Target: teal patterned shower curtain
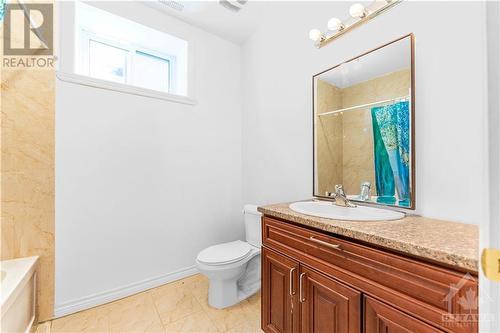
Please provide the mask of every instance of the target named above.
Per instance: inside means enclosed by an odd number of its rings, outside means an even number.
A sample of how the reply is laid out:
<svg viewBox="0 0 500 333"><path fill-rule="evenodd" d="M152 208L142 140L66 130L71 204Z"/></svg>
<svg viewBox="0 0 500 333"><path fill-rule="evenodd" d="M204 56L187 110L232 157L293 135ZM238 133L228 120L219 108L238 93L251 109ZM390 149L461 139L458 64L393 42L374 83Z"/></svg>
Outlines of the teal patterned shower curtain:
<svg viewBox="0 0 500 333"><path fill-rule="evenodd" d="M371 108L372 121L374 140L374 153L375 171L376 189L379 202L388 203L395 203L397 199L399 205L405 206L409 206L410 201L409 176L409 165L410 161L409 146L409 101L405 101L383 106Z"/></svg>

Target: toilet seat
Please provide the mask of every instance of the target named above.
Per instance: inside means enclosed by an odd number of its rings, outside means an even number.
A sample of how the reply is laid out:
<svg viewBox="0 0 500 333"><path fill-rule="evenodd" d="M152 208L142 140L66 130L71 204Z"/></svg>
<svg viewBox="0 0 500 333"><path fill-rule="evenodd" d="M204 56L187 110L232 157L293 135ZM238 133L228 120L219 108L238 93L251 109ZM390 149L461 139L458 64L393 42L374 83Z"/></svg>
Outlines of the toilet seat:
<svg viewBox="0 0 500 333"><path fill-rule="evenodd" d="M246 242L240 240L219 244L209 247L199 253L197 257L197 261L206 265L213 266L225 265L237 262L249 256L252 251L252 246Z"/></svg>

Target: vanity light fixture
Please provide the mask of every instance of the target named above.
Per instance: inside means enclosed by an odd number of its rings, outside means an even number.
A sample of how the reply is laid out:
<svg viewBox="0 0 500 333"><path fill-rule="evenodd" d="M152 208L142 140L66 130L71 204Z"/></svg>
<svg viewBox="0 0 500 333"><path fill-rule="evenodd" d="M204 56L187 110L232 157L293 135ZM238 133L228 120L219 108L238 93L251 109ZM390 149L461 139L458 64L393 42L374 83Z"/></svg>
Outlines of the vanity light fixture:
<svg viewBox="0 0 500 333"><path fill-rule="evenodd" d="M345 27L344 23L339 19L334 17L329 20L327 26L328 24L328 29L332 31L340 31L344 29Z"/></svg>
<svg viewBox="0 0 500 333"><path fill-rule="evenodd" d="M328 31L323 33L323 32L317 29L312 29L309 33L309 38L314 41L315 46L318 48L322 47L341 36L352 29L365 23L392 7L403 1L401 0L376 0L366 7L360 3L356 3L350 6L349 11L350 17L343 21L335 17L331 18L327 23Z"/></svg>
<svg viewBox="0 0 500 333"><path fill-rule="evenodd" d="M317 42L319 42L325 38L324 34L318 29L311 29L309 33L309 38L314 41Z"/></svg>
<svg viewBox="0 0 500 333"><path fill-rule="evenodd" d="M367 12L365 8L362 4L357 3L355 4L354 4L350 7L349 12L350 16L354 18L360 18L360 19L364 18L367 14Z"/></svg>

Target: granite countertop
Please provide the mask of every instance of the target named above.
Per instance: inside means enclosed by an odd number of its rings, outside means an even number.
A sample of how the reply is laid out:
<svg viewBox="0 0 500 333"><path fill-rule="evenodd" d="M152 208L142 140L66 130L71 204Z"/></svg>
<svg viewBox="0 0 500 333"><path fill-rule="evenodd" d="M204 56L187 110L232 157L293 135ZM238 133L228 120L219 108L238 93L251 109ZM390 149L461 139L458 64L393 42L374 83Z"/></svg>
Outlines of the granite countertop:
<svg viewBox="0 0 500 333"><path fill-rule="evenodd" d="M358 222L354 221L344 221L310 216L292 211L289 207L289 202L258 207L258 210L265 215L282 219L332 233L415 256L469 271L478 272L478 259L479 231L477 226L416 216L407 216L401 220L391 221Z"/></svg>

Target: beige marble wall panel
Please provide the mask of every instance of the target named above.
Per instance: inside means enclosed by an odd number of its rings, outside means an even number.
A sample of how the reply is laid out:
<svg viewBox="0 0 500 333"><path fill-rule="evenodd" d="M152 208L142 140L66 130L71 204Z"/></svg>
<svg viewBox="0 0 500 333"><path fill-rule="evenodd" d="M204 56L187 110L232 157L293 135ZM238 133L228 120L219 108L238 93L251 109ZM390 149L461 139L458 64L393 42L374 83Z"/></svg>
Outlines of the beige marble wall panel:
<svg viewBox="0 0 500 333"><path fill-rule="evenodd" d="M317 173L318 183L317 193L323 196L326 191L333 191L334 185L342 183L342 122L341 115L337 114L335 115L329 115L321 117L316 117L315 127L316 131L316 141L317 163L316 169ZM316 89L316 115L337 109L342 105L340 90L336 87L322 80L317 80Z"/></svg>
<svg viewBox="0 0 500 333"><path fill-rule="evenodd" d="M343 128L344 134L342 148L343 146L343 183L346 193L351 194L359 194L361 182L368 181L374 186L375 180L373 146L373 136L371 116L369 109L360 109L347 112L343 114Z"/></svg>
<svg viewBox="0 0 500 333"><path fill-rule="evenodd" d="M343 184L347 194L358 194L360 189L360 184L365 181L369 181L372 184L373 194L375 193L375 179L373 145L373 136L371 116L371 107L345 112L343 114L343 154L343 164L342 168L343 172ZM345 108L408 95L411 84L411 74L409 68L395 72L342 89L342 107Z"/></svg>
<svg viewBox="0 0 500 333"><path fill-rule="evenodd" d="M1 260L37 255L40 256L38 271L37 300L37 311L40 320L50 319L53 315L54 297L54 159L55 73L54 69L41 69L25 68L11 69L3 67L1 71L1 237Z"/></svg>

